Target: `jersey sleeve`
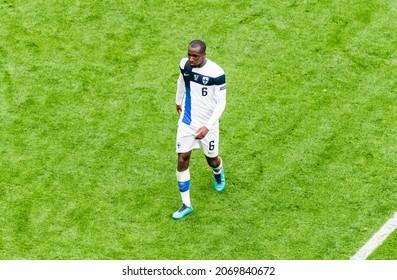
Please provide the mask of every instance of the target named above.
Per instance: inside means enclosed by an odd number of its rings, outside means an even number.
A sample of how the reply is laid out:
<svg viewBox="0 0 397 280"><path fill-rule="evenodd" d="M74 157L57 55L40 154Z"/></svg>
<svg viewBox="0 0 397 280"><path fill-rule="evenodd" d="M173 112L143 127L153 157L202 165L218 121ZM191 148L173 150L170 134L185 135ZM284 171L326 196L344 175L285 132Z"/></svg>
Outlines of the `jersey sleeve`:
<svg viewBox="0 0 397 280"><path fill-rule="evenodd" d="M220 118L224 111L226 106L226 84L225 77L226 76L222 75L217 82L215 86L215 97L216 105L211 117L205 126L209 129L211 129Z"/></svg>
<svg viewBox="0 0 397 280"><path fill-rule="evenodd" d="M176 98L176 103L177 105L181 105L183 101L183 98L185 94L185 90L186 91L184 79L182 73L186 70L184 69L187 61L188 61L187 58L182 58L179 65L180 74L177 81Z"/></svg>
<svg viewBox="0 0 397 280"><path fill-rule="evenodd" d="M183 77L181 73L180 73L179 77L177 81L176 98L176 103L177 105L181 105L182 103L185 92L185 87Z"/></svg>

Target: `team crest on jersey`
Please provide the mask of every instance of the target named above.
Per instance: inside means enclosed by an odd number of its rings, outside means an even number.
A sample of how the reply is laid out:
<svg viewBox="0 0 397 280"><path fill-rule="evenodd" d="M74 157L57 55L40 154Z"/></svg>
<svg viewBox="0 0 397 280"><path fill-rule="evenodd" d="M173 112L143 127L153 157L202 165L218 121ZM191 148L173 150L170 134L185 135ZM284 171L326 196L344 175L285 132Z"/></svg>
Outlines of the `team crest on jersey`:
<svg viewBox="0 0 397 280"><path fill-rule="evenodd" d="M202 80L204 85L205 85L209 82L209 78L207 77L203 77Z"/></svg>
<svg viewBox="0 0 397 280"><path fill-rule="evenodd" d="M199 75L195 74L194 76L194 80L197 81L198 81L199 77Z"/></svg>

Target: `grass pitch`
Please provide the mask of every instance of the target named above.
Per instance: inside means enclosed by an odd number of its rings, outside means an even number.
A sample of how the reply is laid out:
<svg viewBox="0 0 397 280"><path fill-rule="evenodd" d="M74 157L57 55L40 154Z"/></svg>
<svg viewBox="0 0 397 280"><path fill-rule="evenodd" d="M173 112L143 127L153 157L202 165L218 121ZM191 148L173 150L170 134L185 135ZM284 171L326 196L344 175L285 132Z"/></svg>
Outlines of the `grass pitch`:
<svg viewBox="0 0 397 280"><path fill-rule="evenodd" d="M188 1L89 1L67 0L34 1L2 0L0 6L0 259L349 259L397 209L396 165L397 151L397 69L397 6L392 0L350 1L239 1L227 2L206 0L193 5ZM228 104L221 121L221 151L227 178L227 190L219 195L213 190L211 172L199 150L194 153L191 164L193 213L181 221L172 221L171 214L181 205L175 177L176 158L174 144L177 121L174 99L179 59L186 55L187 43L198 38L208 42L207 56L225 68L228 86ZM370 258L375 259L397 259L394 233Z"/></svg>

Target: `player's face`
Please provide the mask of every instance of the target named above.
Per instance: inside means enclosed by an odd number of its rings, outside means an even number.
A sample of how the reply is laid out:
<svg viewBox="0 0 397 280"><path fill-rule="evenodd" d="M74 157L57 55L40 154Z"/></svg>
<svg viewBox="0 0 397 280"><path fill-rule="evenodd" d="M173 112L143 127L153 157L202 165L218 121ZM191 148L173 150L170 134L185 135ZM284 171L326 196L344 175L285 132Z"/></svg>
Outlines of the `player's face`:
<svg viewBox="0 0 397 280"><path fill-rule="evenodd" d="M205 59L206 53L202 53L200 47L189 47L188 50L188 59L191 66L192 67L202 67L205 63L206 60Z"/></svg>

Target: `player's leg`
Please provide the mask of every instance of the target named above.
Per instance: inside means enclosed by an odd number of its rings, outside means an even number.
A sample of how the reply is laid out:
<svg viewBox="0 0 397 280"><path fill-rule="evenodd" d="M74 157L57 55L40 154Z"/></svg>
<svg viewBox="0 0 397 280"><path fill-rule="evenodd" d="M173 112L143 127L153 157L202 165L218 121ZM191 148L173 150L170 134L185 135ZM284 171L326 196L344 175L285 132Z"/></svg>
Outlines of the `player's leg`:
<svg viewBox="0 0 397 280"><path fill-rule="evenodd" d="M176 151L178 156L178 160L176 174L178 187L182 200L182 207L175 212L172 216L175 219L181 219L193 211L190 199L190 174L189 167L191 152L197 145L193 132L189 133L185 126L182 130L178 125L177 137L176 142Z"/></svg>
<svg viewBox="0 0 397 280"><path fill-rule="evenodd" d="M212 169L213 170L214 178L214 187L216 191L223 191L225 187L226 183L224 171L223 166L223 162L220 156L213 157L213 158L206 156L207 162Z"/></svg>
<svg viewBox="0 0 397 280"><path fill-rule="evenodd" d="M191 205L190 194L190 175L189 166L191 151L183 153L178 153L178 162L176 174L178 186L182 200L182 207L175 212L172 217L175 219L181 219L187 215L192 212L193 209Z"/></svg>
<svg viewBox="0 0 397 280"><path fill-rule="evenodd" d="M219 150L219 130L209 131L205 138L201 140L200 144L203 151L206 157L207 162L213 171L214 177L214 188L218 191L223 191L226 184L224 171L223 167L223 163L221 158L218 154Z"/></svg>
<svg viewBox="0 0 397 280"><path fill-rule="evenodd" d="M178 154L178 164L176 173L177 181L181 196L183 204L187 206L187 207L191 207L190 194L190 173L189 166L191 151L190 151L186 153L182 153Z"/></svg>

